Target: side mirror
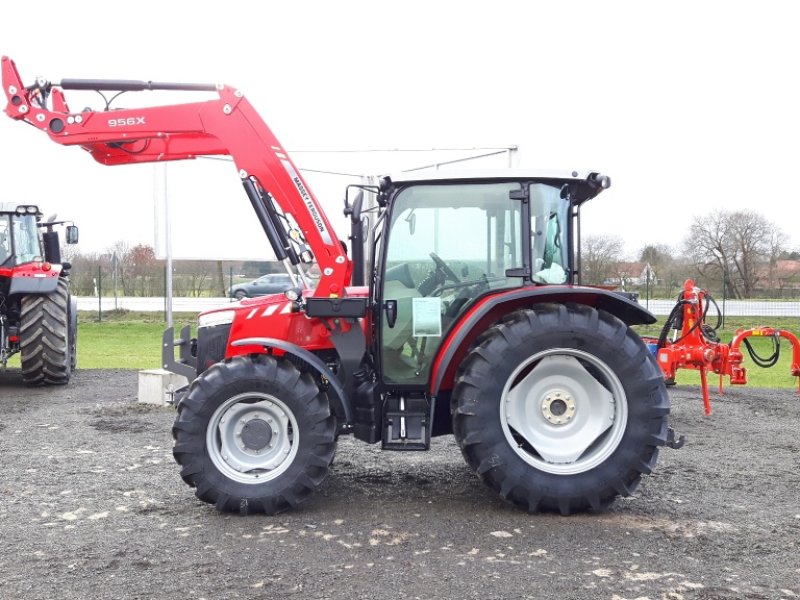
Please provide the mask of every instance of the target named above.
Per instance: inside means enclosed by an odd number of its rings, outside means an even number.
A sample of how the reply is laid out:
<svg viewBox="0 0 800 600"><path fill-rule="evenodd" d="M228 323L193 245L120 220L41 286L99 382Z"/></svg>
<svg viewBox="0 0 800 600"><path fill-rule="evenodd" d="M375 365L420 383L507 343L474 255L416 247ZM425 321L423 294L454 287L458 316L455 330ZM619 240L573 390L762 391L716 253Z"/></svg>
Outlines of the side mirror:
<svg viewBox="0 0 800 600"><path fill-rule="evenodd" d="M73 225L66 226L65 238L66 244L77 244L79 239L79 231L77 226Z"/></svg>
<svg viewBox="0 0 800 600"><path fill-rule="evenodd" d="M351 222L356 224L360 221L363 202L364 197L363 190L359 190L354 200L352 207L351 218Z"/></svg>

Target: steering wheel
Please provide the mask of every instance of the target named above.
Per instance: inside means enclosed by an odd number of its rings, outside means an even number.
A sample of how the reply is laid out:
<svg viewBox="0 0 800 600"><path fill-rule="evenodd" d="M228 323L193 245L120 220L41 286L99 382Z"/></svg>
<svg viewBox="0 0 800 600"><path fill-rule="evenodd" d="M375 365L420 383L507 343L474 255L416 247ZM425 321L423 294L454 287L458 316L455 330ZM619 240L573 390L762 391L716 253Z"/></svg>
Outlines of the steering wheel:
<svg viewBox="0 0 800 600"><path fill-rule="evenodd" d="M437 268L443 272L447 279L449 279L455 283L460 283L460 280L453 270L434 252L430 252L429 256L430 256L435 263Z"/></svg>

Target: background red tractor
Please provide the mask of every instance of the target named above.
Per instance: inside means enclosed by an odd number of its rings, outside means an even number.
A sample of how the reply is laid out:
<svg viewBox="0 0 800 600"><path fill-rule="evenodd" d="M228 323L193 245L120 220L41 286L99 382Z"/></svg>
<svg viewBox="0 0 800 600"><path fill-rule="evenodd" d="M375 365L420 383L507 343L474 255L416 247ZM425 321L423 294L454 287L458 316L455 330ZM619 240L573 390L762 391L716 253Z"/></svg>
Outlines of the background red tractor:
<svg viewBox="0 0 800 600"><path fill-rule="evenodd" d="M70 295L69 274L70 264L61 262L59 234L53 228L66 222L53 220L43 221L42 214L37 206L0 203L0 362L4 369L10 356L20 353L23 380L31 385L54 384L66 384L76 364L77 320L76 300ZM78 228L71 224L66 227L66 243L73 244L78 242Z"/></svg>

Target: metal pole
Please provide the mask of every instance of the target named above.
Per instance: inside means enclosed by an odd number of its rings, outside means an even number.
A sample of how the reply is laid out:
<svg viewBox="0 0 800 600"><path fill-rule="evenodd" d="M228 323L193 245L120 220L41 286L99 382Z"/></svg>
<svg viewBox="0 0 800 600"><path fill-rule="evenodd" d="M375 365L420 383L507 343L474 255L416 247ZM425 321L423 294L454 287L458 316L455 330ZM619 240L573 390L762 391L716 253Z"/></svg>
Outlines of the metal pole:
<svg viewBox="0 0 800 600"><path fill-rule="evenodd" d="M514 168L518 160L518 148L515 144L515 146L511 146L507 148L508 160L508 168Z"/></svg>
<svg viewBox="0 0 800 600"><path fill-rule="evenodd" d="M101 267L102 266L98 265L97 289L98 291L98 322L102 321L102 282Z"/></svg>
<svg viewBox="0 0 800 600"><path fill-rule="evenodd" d="M114 251L112 257L112 276L114 299L114 309L117 310L118 308L118 291L117 287L118 283L118 259L116 251Z"/></svg>
<svg viewBox="0 0 800 600"><path fill-rule="evenodd" d="M167 182L167 167L164 163L163 168L164 204L165 246L166 262L166 285L165 295L166 317L167 327L173 327L172 297L173 293L173 278L172 274L173 268L171 237L171 223L169 207L169 198Z"/></svg>
<svg viewBox="0 0 800 600"><path fill-rule="evenodd" d="M724 328L725 324L726 302L727 294L727 269L723 266L723 293L722 304L721 327Z"/></svg>

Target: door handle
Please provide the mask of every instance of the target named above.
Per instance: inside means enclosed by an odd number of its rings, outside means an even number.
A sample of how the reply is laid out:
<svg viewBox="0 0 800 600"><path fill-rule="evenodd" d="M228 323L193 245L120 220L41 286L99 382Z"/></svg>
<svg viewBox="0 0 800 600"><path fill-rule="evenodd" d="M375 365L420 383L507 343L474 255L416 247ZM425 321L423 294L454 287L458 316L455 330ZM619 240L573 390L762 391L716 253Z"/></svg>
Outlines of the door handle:
<svg viewBox="0 0 800 600"><path fill-rule="evenodd" d="M386 313L386 321L389 328L393 328L395 325L397 317L397 300L386 300L384 303L384 309Z"/></svg>

